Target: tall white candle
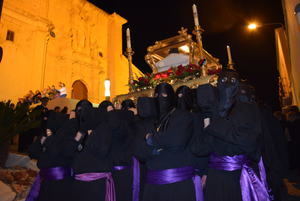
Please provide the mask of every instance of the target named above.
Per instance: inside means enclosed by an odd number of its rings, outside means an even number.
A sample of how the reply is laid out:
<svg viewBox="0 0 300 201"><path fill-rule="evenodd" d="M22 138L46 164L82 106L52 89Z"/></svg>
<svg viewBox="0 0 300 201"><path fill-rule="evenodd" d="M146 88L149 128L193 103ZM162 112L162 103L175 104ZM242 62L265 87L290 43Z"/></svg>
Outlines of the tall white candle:
<svg viewBox="0 0 300 201"><path fill-rule="evenodd" d="M228 64L233 64L231 52L230 46L227 45L227 50L228 60Z"/></svg>
<svg viewBox="0 0 300 201"><path fill-rule="evenodd" d="M199 26L199 21L198 17L197 6L194 4L193 3L192 10L193 8L193 13L195 26Z"/></svg>
<svg viewBox="0 0 300 201"><path fill-rule="evenodd" d="M130 49L131 47L131 43L130 30L128 27L126 30L126 36L127 44L127 48Z"/></svg>

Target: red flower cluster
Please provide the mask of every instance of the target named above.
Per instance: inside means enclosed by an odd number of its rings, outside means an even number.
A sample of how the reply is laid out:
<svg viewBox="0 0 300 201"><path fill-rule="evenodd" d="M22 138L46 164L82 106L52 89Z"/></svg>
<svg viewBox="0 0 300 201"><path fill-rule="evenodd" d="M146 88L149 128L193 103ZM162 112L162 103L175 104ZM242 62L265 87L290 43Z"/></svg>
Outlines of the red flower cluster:
<svg viewBox="0 0 300 201"><path fill-rule="evenodd" d="M200 76L202 67L206 61L207 60L201 60L198 65L192 64L185 66L180 65L176 68L171 68L168 70L164 72L153 74L145 74L145 76L141 77L139 77L136 81L135 79L131 85L130 85L134 90L137 89L144 89L150 87L154 87L158 84L162 82L169 82L173 81L173 82L179 79L183 79L186 77L190 76L194 77L198 77ZM208 75L217 74L219 71L219 69L215 70L216 69L208 69Z"/></svg>
<svg viewBox="0 0 300 201"><path fill-rule="evenodd" d="M172 76L174 73L173 69L171 67L168 71L160 73L155 74L154 77L155 80L163 79L167 79L171 77L172 77Z"/></svg>

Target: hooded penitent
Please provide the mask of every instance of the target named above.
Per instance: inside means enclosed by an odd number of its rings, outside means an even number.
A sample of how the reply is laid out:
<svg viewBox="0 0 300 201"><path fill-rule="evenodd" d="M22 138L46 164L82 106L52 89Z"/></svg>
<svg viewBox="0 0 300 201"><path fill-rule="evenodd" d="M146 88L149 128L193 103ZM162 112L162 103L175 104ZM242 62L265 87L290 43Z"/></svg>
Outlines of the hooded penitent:
<svg viewBox="0 0 300 201"><path fill-rule="evenodd" d="M155 89L155 95L157 104L159 120L158 123L158 130L161 131L165 131L165 130L167 127L169 120L170 116L175 109L175 94L173 89L171 85L166 83L160 83Z"/></svg>
<svg viewBox="0 0 300 201"><path fill-rule="evenodd" d="M82 100L78 102L75 109L76 117L77 120L78 118L80 130L85 131L87 131L88 130L90 126L89 125L90 115L93 108L92 103L87 100Z"/></svg>
<svg viewBox="0 0 300 201"><path fill-rule="evenodd" d="M176 91L177 104L176 105L177 108L183 110L188 110L188 111L192 109L193 105L193 96L192 91L189 87L185 86L180 86Z"/></svg>
<svg viewBox="0 0 300 201"><path fill-rule="evenodd" d="M100 112L107 112L107 108L110 106L114 108L113 104L109 101L105 100L107 101L103 101L99 104L98 108Z"/></svg>
<svg viewBox="0 0 300 201"><path fill-rule="evenodd" d="M238 94L239 82L239 75L236 71L228 69L225 69L220 73L218 78L217 89L219 97L219 101L218 112L221 117L225 117L228 114L232 107L235 102L237 94Z"/></svg>
<svg viewBox="0 0 300 201"><path fill-rule="evenodd" d="M211 117L215 114L216 108L218 101L217 99L216 88L210 84L206 84L204 85L200 85L197 89L197 103L202 113L205 117Z"/></svg>
<svg viewBox="0 0 300 201"><path fill-rule="evenodd" d="M175 105L175 94L173 89L171 85L166 83L162 83L155 87L155 96L156 98L159 115L161 117L165 115L173 109Z"/></svg>
<svg viewBox="0 0 300 201"><path fill-rule="evenodd" d="M50 112L49 110L48 121L47 119L47 124L46 128L51 130L54 133L56 133L64 124L68 119L68 116L65 114L58 112L58 113L53 111L52 109Z"/></svg>

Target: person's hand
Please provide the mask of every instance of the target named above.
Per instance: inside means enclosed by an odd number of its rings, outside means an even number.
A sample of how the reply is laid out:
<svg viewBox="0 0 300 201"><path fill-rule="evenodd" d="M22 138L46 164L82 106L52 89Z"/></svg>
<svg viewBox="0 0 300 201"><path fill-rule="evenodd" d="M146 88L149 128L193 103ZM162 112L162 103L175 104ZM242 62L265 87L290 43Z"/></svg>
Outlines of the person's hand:
<svg viewBox="0 0 300 201"><path fill-rule="evenodd" d="M88 133L89 136L92 132L92 130L88 130L87 134Z"/></svg>
<svg viewBox="0 0 300 201"><path fill-rule="evenodd" d="M46 129L46 136L49 137L52 135L52 131L50 129Z"/></svg>
<svg viewBox="0 0 300 201"><path fill-rule="evenodd" d="M69 117L69 119L73 119L76 118L76 114L75 111L71 111Z"/></svg>
<svg viewBox="0 0 300 201"><path fill-rule="evenodd" d="M128 110L133 112L135 116L136 114L137 116L137 109L135 108L129 108Z"/></svg>
<svg viewBox="0 0 300 201"><path fill-rule="evenodd" d="M83 134L82 133L78 131L75 137L75 139L77 142L80 141L81 137L82 139Z"/></svg>

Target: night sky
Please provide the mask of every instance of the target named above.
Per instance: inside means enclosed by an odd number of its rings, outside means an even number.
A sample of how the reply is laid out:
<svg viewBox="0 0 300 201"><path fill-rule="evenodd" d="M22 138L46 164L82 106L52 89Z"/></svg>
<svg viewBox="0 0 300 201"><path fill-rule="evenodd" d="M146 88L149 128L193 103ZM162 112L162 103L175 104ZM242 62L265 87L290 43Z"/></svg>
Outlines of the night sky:
<svg viewBox="0 0 300 201"><path fill-rule="evenodd" d="M227 62L226 45L230 45L232 50L233 59L236 65L237 70L243 78L248 80L256 88L257 96L274 109L279 109L278 92L278 78L274 31L277 26L268 26L262 27L254 32L247 31L245 26L251 21L255 20L261 23L283 23L284 21L281 0L178 0L154 0L150 1L142 0L138 1L120 0L109 0L105 1L95 0L89 0L94 4L109 13L115 12L128 20L128 23L123 26L124 35L127 27L131 28L132 45L135 52L133 63L139 67L143 72L150 72L149 66L145 63L144 58L148 46L153 45L155 41L162 40L177 35L177 31L182 27L188 28L190 33L194 26L192 11L192 6L195 2L198 8L199 20L201 25L205 30L203 37L203 44L205 49L220 60L224 66ZM126 46L124 37L123 45L124 49Z"/></svg>

